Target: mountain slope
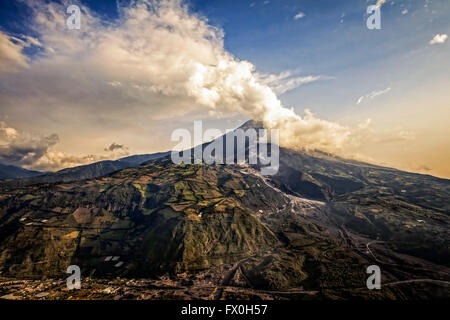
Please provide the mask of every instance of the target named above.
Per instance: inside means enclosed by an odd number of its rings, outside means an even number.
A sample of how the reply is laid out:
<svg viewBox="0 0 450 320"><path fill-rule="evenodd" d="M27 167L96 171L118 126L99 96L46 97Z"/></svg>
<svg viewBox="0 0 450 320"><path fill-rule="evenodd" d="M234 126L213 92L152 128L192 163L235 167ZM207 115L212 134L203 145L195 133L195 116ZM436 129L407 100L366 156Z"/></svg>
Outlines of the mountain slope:
<svg viewBox="0 0 450 320"><path fill-rule="evenodd" d="M48 249L46 240L36 244L33 239L45 236L47 227L61 230L52 245L58 247L58 236L62 246L71 246L68 250L80 264L89 265L89 257L113 255L129 256L135 272L150 275L161 269L168 271L196 269L236 256L243 255L263 249L278 242L273 233L258 221L239 200L250 186L226 168L219 170L199 165L189 168L172 165L165 161L163 166L156 164L149 164L138 169L125 169L111 176L87 182L78 182L53 186L45 190L38 188L20 190L2 198L2 208L10 208L1 212L2 226L2 252L0 260L4 265L25 263L34 255L45 254L40 259L54 260L56 252ZM43 265L42 272L50 272L59 266L60 261L56 258L56 266ZM268 197L278 196L268 188ZM83 229L75 238L73 230ZM250 189L247 202L254 198ZM18 245L17 232L23 236ZM19 271L26 274L28 269L24 267ZM261 191L256 195L261 202ZM219 181L225 186L218 189ZM235 190L234 186L239 186L240 193ZM121 247L113 244L120 241ZM81 242L76 244L79 235ZM11 239L8 234L15 235Z"/></svg>
<svg viewBox="0 0 450 320"><path fill-rule="evenodd" d="M0 164L0 180L4 179L8 179L25 178L38 176L44 174L44 173L38 171L34 171L21 168L16 166Z"/></svg>
<svg viewBox="0 0 450 320"><path fill-rule="evenodd" d="M168 273L175 282L189 280L189 288L183 289L198 299L206 283L217 289L208 296L214 298L241 298L250 292L261 295L270 292L271 298L387 298L391 299L448 297L447 288L450 280L449 181L348 160L317 152L294 151L280 148L280 171L274 176L261 177L258 165L174 165L168 155L136 167L124 169L96 179L22 187L3 191L0 196L0 270L2 275L15 278L64 276L67 265L79 264L84 275L92 275L98 279L118 277L155 279ZM366 267L373 264L380 266L383 276L383 290L371 291L366 288Z"/></svg>
<svg viewBox="0 0 450 320"><path fill-rule="evenodd" d="M141 163L166 156L170 153L168 152L161 152L161 153L138 155L130 156L116 160L109 160L101 161L86 165L63 169L59 171L50 173L44 173L38 176L29 175L30 178L17 180L7 181L0 183L0 189L14 188L17 187L45 183L68 182L94 178L103 176L119 170L140 165Z"/></svg>

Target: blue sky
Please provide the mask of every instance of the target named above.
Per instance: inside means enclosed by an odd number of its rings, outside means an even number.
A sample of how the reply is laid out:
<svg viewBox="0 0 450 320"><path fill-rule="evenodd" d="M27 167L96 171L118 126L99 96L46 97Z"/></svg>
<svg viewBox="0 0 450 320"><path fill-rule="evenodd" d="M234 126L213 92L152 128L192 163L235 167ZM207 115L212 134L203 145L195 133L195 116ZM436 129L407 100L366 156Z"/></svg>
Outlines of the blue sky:
<svg viewBox="0 0 450 320"><path fill-rule="evenodd" d="M347 91L350 85L357 96L357 88L363 95L366 90L384 89L400 79L396 72L403 72L409 64L423 63L433 73L442 66L439 60L434 59L435 51L420 52L435 34L450 32L450 4L444 0L408 0L388 1L381 7L382 19L382 30L367 30L365 23L367 18L366 7L377 2L361 0L337 1L298 0L258 1L191 0L187 2L193 11L206 17L210 23L223 29L225 33L225 48L238 58L251 61L261 73L279 73L286 70L299 70L300 73L324 75L335 78L320 84L316 83L293 90L281 97L287 105L295 106L299 99L310 108L325 115L339 113L359 97L352 97ZM19 1L4 1L0 13L0 29L15 34L33 34L33 31L25 21L29 18L30 11ZM87 0L82 2L107 20L113 21L118 18L117 3L113 0ZM317 95L324 87L335 90L329 92L329 96ZM24 49L31 56L35 53L36 47ZM302 19L295 20L294 16L301 11L305 15ZM448 57L448 49L443 58Z"/></svg>
<svg viewBox="0 0 450 320"><path fill-rule="evenodd" d="M398 73L402 73L408 65L422 63L428 68L434 79L436 68L442 68L441 59L433 61L434 51L421 52L435 34L448 32L450 28L450 10L448 1L424 1L420 0L388 2L381 7L382 30L368 30L365 23L367 18L366 6L377 1L271 1L265 5L265 1L192 1L193 7L207 16L212 23L223 28L226 32L225 43L227 49L241 59L251 60L262 72L277 73L289 69L297 69L306 74L321 74L336 78L325 83L316 83L301 87L286 94L281 98L289 105L295 106L298 100L302 101L311 108L326 115L331 112L336 118L348 106L352 106L359 96L357 90L362 94L369 90L381 90L403 79ZM306 15L297 21L292 18L300 11ZM319 94L325 87L329 89L327 97ZM415 54L409 55L412 51L419 51ZM447 49L444 56L448 57Z"/></svg>
<svg viewBox="0 0 450 320"><path fill-rule="evenodd" d="M370 122L371 139L356 151L370 161L409 170L450 176L450 168L442 163L450 163L449 142L449 130L446 121L449 115L449 97L450 51L447 36L450 32L450 3L446 0L393 0L379 1L381 13L381 30L369 30L366 26L366 6L377 4L377 0L345 0L340 1L294 0L267 1L261 0L187 0L190 14L205 17L211 25L224 31L224 49L238 60L246 60L254 65L258 74L275 76L288 72L289 78L310 77L315 79L277 93L284 107L291 108L301 116L306 108L311 110L318 118L356 128ZM90 154L103 149L100 144L106 144L108 139L127 144L131 153L158 151L167 147L167 138L160 138L166 145L153 143L147 147L143 141L139 142L126 126L117 126L119 115L113 120L106 117L112 110L95 115L104 121L105 131L85 124L86 136L75 138L81 123L89 123L89 119L81 117L74 107L64 109L60 104L71 103L58 100L58 104L43 110L49 114L40 121L30 110L29 101L38 108L37 101L57 101L48 96L57 89L46 89L25 100L11 94L18 82L26 84L25 78L42 77L42 66L61 60L49 58L49 48L57 30L39 29L33 21L40 9L29 4L34 1L2 1L0 13L0 31L10 37L30 36L40 41L42 45L23 45L21 49L29 67L17 73L0 87L2 97L12 105L21 105L15 109L5 104L0 111L0 120L19 130L45 133L58 132L60 140L58 146L62 152L83 154L82 145ZM118 7L126 7L129 1L86 0L61 2L45 1L39 3L63 3L60 9L69 4L77 3L88 8L101 24L112 26L120 21ZM248 119L250 115L237 112L219 119L204 117L210 125L225 128ZM151 125L158 128L180 125L181 120L168 117ZM69 120L57 114L54 110L75 112L80 118ZM44 76L54 79L66 79L64 75L46 71ZM137 121L152 120L152 116L143 114ZM157 98L152 96L152 103L163 103ZM101 87L96 94L96 99L102 99L99 92L103 92ZM96 138L94 143L90 137L95 134L104 138ZM90 74L85 76L90 81L97 76ZM78 89L85 94L89 88ZM120 83L109 78L108 83ZM442 40L432 42L435 36ZM74 61L84 70L81 62ZM92 103L86 96L86 104ZM59 39L58 46L65 42ZM149 132L143 128L141 134ZM129 93L121 92L122 97Z"/></svg>

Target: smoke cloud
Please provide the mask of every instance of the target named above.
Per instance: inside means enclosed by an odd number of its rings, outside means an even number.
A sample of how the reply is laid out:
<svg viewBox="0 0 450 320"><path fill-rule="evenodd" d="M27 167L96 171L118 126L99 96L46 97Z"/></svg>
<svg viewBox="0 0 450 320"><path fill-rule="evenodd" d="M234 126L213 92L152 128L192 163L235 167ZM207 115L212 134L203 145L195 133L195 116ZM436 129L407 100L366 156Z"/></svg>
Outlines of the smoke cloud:
<svg viewBox="0 0 450 320"><path fill-rule="evenodd" d="M315 148L335 152L341 151L351 139L351 130L338 124L316 118L309 110L303 117L282 105L275 92L283 92L300 84L317 80L317 78L296 78L282 86L278 81L290 75L282 75L274 79L275 89L264 83L256 72L254 65L247 61L238 60L224 49L222 30L208 24L205 18L190 13L187 7L178 1L140 1L130 7L122 8L122 21L118 27L98 27L98 22L92 17L88 18L94 26L88 26L89 36L77 40L88 42L78 46L81 52L73 52L71 56L77 55L89 48L89 54L83 57L88 64L95 65L111 77L110 83L116 88L130 87L145 92L157 93L168 96L188 97L195 105L207 108L210 114L221 116L236 113L243 114L256 120L261 120L270 128L279 128L281 132L280 140L282 145L297 148ZM65 40L57 41L51 37L51 46L61 51L67 46Z"/></svg>

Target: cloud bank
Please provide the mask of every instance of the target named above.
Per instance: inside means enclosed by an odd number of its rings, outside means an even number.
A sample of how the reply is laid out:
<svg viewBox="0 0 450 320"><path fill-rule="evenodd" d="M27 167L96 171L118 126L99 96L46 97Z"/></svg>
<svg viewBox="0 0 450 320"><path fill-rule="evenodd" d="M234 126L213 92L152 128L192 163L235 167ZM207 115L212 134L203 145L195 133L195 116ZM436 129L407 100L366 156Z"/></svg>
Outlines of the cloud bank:
<svg viewBox="0 0 450 320"><path fill-rule="evenodd" d="M103 150L106 152L101 155L94 155L74 156L58 151L54 148L60 141L59 136L55 133L47 136L43 135L20 131L7 125L4 121L0 121L0 163L4 164L13 165L45 171L52 171L57 169L77 166L108 159L115 159L129 155L128 149L126 146L118 144L114 142L108 147Z"/></svg>
<svg viewBox="0 0 450 320"><path fill-rule="evenodd" d="M59 138L57 134L53 134L48 136L33 135L20 132L13 128L8 126L5 122L0 122L0 140L2 143L0 146L0 163L9 164L14 164L24 166L30 165L35 163L45 156L50 148L59 142Z"/></svg>

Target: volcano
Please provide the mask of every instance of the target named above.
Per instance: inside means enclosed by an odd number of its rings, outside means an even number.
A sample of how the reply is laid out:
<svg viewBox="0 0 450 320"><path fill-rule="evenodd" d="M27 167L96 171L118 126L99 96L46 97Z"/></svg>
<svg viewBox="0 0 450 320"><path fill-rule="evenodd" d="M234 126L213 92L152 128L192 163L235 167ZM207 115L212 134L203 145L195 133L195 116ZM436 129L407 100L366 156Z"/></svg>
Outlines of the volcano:
<svg viewBox="0 0 450 320"><path fill-rule="evenodd" d="M46 286L50 298L66 299L69 294L64 288L67 266L79 265L83 276L83 288L69 295L92 299L173 299L186 298L209 299L332 299L373 298L377 299L434 298L447 298L450 278L449 244L450 180L396 170L341 158L318 151L299 151L280 147L280 163L278 173L272 176L261 176L258 165L240 164L225 165L187 164L174 164L168 154L153 159L138 166L125 168L96 178L70 181L42 180L38 183L10 185L2 189L0 196L0 274L3 283L21 280L15 294L32 299L38 281ZM369 265L379 265L382 275L381 290L370 290L366 287L367 269ZM251 121L243 124L242 129L261 128L261 124ZM0 295L12 292L6 284L0 287Z"/></svg>

